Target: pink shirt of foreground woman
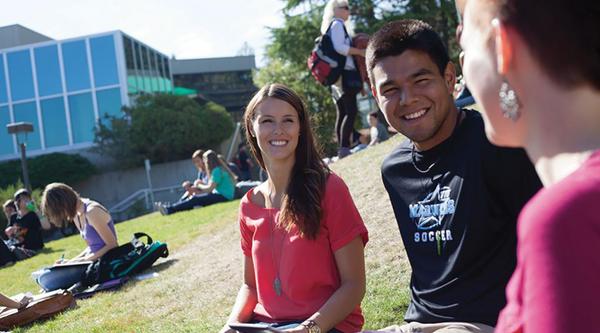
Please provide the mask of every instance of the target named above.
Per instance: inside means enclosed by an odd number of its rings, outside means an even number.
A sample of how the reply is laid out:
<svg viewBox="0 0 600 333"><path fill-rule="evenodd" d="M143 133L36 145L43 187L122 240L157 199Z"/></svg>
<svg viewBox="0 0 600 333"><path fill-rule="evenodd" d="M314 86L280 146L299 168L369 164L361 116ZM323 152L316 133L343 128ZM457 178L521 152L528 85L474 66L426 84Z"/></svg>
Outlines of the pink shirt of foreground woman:
<svg viewBox="0 0 600 333"><path fill-rule="evenodd" d="M487 136L497 145L525 147L545 187L523 208L518 223L518 265L507 288L507 305L500 315L496 331L502 333L532 333L597 332L600 326L600 278L600 218L597 212L600 201L600 52L600 5L599 1L577 0L573 1L551 0L540 2L525 0L457 0L457 6L464 19L458 33L464 53L464 71L467 83L476 99L483 107Z"/></svg>

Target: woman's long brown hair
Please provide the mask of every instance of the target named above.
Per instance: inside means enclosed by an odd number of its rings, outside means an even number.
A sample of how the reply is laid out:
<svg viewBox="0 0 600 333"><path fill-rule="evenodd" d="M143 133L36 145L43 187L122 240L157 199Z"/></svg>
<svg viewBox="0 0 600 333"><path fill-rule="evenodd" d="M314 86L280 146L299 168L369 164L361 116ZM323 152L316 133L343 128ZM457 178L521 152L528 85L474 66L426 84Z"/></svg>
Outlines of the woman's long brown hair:
<svg viewBox="0 0 600 333"><path fill-rule="evenodd" d="M299 95L289 88L281 84L267 84L258 91L249 103L244 114L245 133L252 152L261 167L265 170L265 164L256 138L251 131L253 121L260 103L269 98L274 98L286 102L294 108L298 115L300 126L300 133L295 153L295 163L292 170L286 192L283 197L280 218L277 224L289 231L293 224L297 226L302 235L310 239L315 239L319 231L322 215L321 202L323 198L327 179L330 171L326 164L322 161L322 157L318 149L310 124L310 120L303 102Z"/></svg>

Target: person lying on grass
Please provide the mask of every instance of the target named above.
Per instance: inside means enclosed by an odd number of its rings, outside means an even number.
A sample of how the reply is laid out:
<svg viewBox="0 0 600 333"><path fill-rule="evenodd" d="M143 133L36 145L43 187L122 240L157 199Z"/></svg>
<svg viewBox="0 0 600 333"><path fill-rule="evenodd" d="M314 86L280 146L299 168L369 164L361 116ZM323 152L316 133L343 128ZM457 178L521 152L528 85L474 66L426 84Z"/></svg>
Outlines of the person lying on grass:
<svg viewBox="0 0 600 333"><path fill-rule="evenodd" d="M291 332L356 332L361 330L364 322L360 306L365 290L364 247L368 240L367 230L343 180L328 169L317 150L304 104L296 93L281 84L271 84L262 88L251 100L244 114L246 136L255 159L268 174L268 180L247 193L241 200L239 214L241 245L244 256L244 280L227 323L268 323L279 329ZM221 333L236 332L226 324Z"/></svg>

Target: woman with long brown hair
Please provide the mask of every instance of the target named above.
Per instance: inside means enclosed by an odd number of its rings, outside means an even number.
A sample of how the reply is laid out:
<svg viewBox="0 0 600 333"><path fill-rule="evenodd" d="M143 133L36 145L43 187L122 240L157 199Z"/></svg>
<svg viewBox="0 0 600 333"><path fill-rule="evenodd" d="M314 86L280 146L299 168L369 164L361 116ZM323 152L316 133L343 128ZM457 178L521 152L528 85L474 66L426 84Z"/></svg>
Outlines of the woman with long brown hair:
<svg viewBox="0 0 600 333"><path fill-rule="evenodd" d="M367 231L344 182L329 170L322 160L311 131L309 117L301 98L290 89L280 84L269 84L262 88L251 100L244 114L246 133L254 157L269 176L268 180L247 193L240 203L239 221L241 234L241 244L244 255L244 280L228 322L235 323L261 322L292 332L359 332L364 322L360 307L365 288L364 247L368 239ZM226 325L221 332L235 332Z"/></svg>

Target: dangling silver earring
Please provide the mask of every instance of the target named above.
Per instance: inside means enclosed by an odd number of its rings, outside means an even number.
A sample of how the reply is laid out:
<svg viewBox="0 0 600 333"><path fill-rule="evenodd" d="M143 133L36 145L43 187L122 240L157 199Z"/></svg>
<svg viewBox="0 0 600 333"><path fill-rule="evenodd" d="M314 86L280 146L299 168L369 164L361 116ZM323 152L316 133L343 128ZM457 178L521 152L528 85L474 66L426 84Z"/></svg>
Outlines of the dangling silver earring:
<svg viewBox="0 0 600 333"><path fill-rule="evenodd" d="M500 103L500 107L504 117L510 119L514 122L516 122L520 116L519 108L520 104L516 93L506 80L504 80L500 88L499 95Z"/></svg>

